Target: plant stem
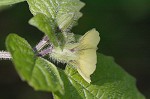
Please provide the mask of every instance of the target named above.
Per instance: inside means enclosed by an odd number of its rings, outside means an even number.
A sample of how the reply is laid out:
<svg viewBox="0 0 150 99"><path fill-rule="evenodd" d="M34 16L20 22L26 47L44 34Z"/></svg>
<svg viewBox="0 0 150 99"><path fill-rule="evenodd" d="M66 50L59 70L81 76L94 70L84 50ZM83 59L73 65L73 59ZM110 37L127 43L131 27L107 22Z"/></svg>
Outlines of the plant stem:
<svg viewBox="0 0 150 99"><path fill-rule="evenodd" d="M47 45L49 40L48 37L49 36L44 36L42 40L37 44L35 48L32 49L35 51L40 51L43 47Z"/></svg>
<svg viewBox="0 0 150 99"><path fill-rule="evenodd" d="M10 60L12 58L10 53L6 51L0 51L0 60Z"/></svg>

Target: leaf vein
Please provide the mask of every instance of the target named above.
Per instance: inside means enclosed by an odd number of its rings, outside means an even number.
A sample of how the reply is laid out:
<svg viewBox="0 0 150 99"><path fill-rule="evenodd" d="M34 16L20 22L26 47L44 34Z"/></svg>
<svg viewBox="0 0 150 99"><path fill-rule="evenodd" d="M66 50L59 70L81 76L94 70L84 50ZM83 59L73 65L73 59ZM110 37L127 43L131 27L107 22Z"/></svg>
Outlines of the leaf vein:
<svg viewBox="0 0 150 99"><path fill-rule="evenodd" d="M75 79L69 75L67 74L69 78L73 80L77 83L83 88L79 89L79 91L82 90L80 91L84 91L84 89L88 92L94 97L97 99L99 98L97 96L93 96L95 95L89 91L91 90L89 90L84 86Z"/></svg>
<svg viewBox="0 0 150 99"><path fill-rule="evenodd" d="M44 76L44 78L48 86L50 86L50 84L47 77L45 73L46 72L42 70L44 69L40 68L42 67L38 65L37 67L41 72Z"/></svg>

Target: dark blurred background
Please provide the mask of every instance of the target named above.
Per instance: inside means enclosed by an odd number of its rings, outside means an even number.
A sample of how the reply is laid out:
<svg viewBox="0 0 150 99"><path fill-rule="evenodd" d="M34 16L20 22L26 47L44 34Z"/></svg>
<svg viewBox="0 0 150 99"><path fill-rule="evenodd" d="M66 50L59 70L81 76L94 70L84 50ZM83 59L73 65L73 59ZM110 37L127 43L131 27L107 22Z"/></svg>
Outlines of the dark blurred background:
<svg viewBox="0 0 150 99"><path fill-rule="evenodd" d="M140 91L149 99L150 99L150 33L150 0L92 0L83 0L87 5L81 10L84 15L79 21L79 25L74 28L73 31L79 34L83 34L92 28L96 28L100 32L101 40L98 51L106 55L113 56L116 62L130 74L134 76L137 80L137 86ZM29 10L26 2L25 2L14 5L15 6L4 7L0 9L0 50L5 50L5 40L6 36L10 33L15 33L23 37L33 46L42 38L43 34L37 29L29 25L28 21L32 16ZM35 91L29 86L24 82L21 81L17 74L11 61L0 61L0 99L51 99L52 95L48 93Z"/></svg>

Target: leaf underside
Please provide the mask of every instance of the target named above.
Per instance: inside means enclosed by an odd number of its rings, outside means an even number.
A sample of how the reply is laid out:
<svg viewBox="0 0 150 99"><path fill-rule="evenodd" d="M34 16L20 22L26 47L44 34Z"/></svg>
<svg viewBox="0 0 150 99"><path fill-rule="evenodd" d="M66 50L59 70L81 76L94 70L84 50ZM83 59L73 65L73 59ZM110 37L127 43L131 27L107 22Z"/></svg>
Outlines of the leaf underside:
<svg viewBox="0 0 150 99"><path fill-rule="evenodd" d="M81 77L73 66L67 66L65 70L62 70L57 68L50 62L42 58L36 56L29 44L22 38L14 34L11 34L7 37L6 44L8 51L10 51L13 58L13 62L17 71L22 79L26 81L36 90L49 91L53 92L54 98L57 99L145 99L143 95L138 91L136 87L136 83L135 79L123 70L120 66L115 63L113 58L102 54L97 54L98 56L98 61L96 70L93 75L92 73L91 80L92 80L91 84L89 84Z"/></svg>

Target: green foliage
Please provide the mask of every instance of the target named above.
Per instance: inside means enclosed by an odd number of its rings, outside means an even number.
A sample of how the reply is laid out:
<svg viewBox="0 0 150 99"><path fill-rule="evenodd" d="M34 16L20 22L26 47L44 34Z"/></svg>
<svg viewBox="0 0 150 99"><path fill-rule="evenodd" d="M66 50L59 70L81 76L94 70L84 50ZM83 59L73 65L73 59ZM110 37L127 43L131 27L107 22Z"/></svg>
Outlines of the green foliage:
<svg viewBox="0 0 150 99"><path fill-rule="evenodd" d="M79 12L80 10L84 5L85 4L78 0L45 0L43 3L43 0L27 0L28 4L29 4L30 10L33 15L37 15L37 14L41 13L47 16L48 18L53 19L57 26L64 31L69 28L73 27L76 24L77 20L83 15Z"/></svg>
<svg viewBox="0 0 150 99"><path fill-rule="evenodd" d="M136 85L135 79L122 69L119 65L115 63L113 58L112 57L103 55L98 53L98 61L96 70L92 76L92 80L91 84L89 84L80 76L76 70L76 69L71 66L67 66L64 72L62 71L60 71L61 78L63 79L65 88L65 95L61 95L57 93L54 93L55 98L58 99L144 99L143 95L140 94L135 85Z"/></svg>
<svg viewBox="0 0 150 99"><path fill-rule="evenodd" d="M65 70L63 70L59 69L59 73L57 68L53 64L46 60L35 55L30 46L24 39L14 34L11 34L7 37L6 44L8 51L10 51L13 58L13 62L15 65L15 67L19 74L21 78L29 83L34 89L39 90L48 91L52 91L54 95L55 99L71 99L69 98L76 99L101 99L109 99L107 98L114 99L118 98L127 99L129 98L134 99L144 99L144 97L140 94L136 88L135 83L135 79L132 77L121 68L115 63L113 58L102 54L98 54L98 61L96 70L92 76L92 80L91 84L87 83L78 73L74 67L68 65Z"/></svg>
<svg viewBox="0 0 150 99"><path fill-rule="evenodd" d="M82 15L83 14L79 12L82 7L84 6L84 3L83 3L78 0L45 0L45 2L44 2L41 0L27 0L28 4L29 4L31 13L35 16L28 22L32 25L35 26L41 30L43 32L49 37L51 41L54 46L58 46L58 45L62 47L63 48L65 40L65 32L70 30L72 27L76 25L78 20ZM62 38L61 39L57 36L62 36ZM58 35L55 37L56 33ZM60 30L60 31L57 30L61 29ZM59 32L61 31L62 33ZM58 32L60 33L57 33Z"/></svg>
<svg viewBox="0 0 150 99"><path fill-rule="evenodd" d="M55 22L53 22L53 19L48 18L46 15L42 14L38 14L34 16L29 22L30 24L36 27L44 33L46 34L44 35L47 35L50 39L51 42L56 46L58 46L58 41L57 43L56 37L54 33L55 33Z"/></svg>
<svg viewBox="0 0 150 99"><path fill-rule="evenodd" d="M9 5L21 2L26 1L24 0L0 0L0 6Z"/></svg>
<svg viewBox="0 0 150 99"><path fill-rule="evenodd" d="M15 67L19 74L22 79L23 80L27 81L35 90L52 91L54 92L59 90L59 92L63 93L63 83L58 72L57 68L53 64L46 60L42 58L37 57L34 53L32 49L26 40L20 37L15 34L11 34L7 37L6 42L7 50L11 53L12 57L13 60L12 60L15 65Z"/></svg>
<svg viewBox="0 0 150 99"><path fill-rule="evenodd" d="M17 71L22 79L22 80L27 81L29 85L30 85L36 90L40 90L44 91L53 92L54 98L57 99L114 99L119 98L124 99L144 99L144 96L140 94L135 85L135 79L128 74L114 62L113 58L106 56L102 54L97 54L98 58L97 62L96 70L92 76L91 75L92 80L91 84L87 83L78 73L74 67L67 65L64 71L58 68L53 64L49 61L43 58L38 57L26 40L14 34L10 34L7 38L6 43L7 50L11 53L13 62ZM85 4L77 0L43 0L31 0L27 0L31 13L35 16L28 22L32 25L36 27L47 35L50 39L54 46L58 46L59 38L64 36L63 34L71 30L72 27L76 25L77 21L82 15L79 11ZM60 29L62 34L58 38L57 31L57 27ZM65 42L62 39L61 42Z"/></svg>

